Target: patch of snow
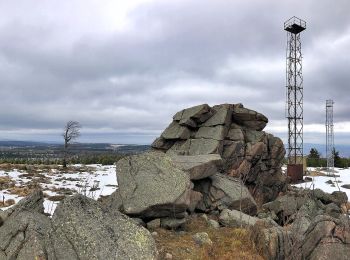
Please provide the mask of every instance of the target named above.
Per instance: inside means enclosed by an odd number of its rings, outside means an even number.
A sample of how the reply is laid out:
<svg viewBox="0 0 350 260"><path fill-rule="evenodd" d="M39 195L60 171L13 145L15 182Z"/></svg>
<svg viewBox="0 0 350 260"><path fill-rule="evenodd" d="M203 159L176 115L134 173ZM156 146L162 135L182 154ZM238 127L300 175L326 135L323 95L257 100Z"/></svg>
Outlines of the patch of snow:
<svg viewBox="0 0 350 260"><path fill-rule="evenodd" d="M315 189L317 188L323 190L324 192L331 193L335 191L341 191L346 192L347 196L350 201L350 189L344 188L340 186L347 184L350 185L350 169L347 169L335 168L335 175L340 177L333 178L335 177L329 176L304 176L304 178L307 177L312 178L313 182L307 182L299 184L293 185L294 186L301 188ZM321 172L327 175L326 171L322 171L318 169L311 167L308 168L309 171L316 171ZM330 180L334 183L334 187L331 185L333 184L325 183Z"/></svg>
<svg viewBox="0 0 350 260"><path fill-rule="evenodd" d="M64 189L71 190L72 193L80 193L96 200L102 196L111 195L117 188L117 182L115 166L111 165L104 166L99 164L86 165L86 167L93 170L81 172L78 169L83 166L79 164L72 166L77 168L77 170L72 172L62 172L56 169L39 172L49 179L49 183L39 183L44 193L49 196L53 196L61 194L60 189ZM24 186L32 179L22 175L27 172L15 170L5 171L0 170L0 177L7 176L13 180L16 186ZM47 198L44 198L44 204L45 212L52 215L55 210L57 205L60 202L51 201ZM10 194L8 189L4 190L0 190L0 199L3 200L14 199L16 203L23 198L21 196ZM0 209L5 210L12 206Z"/></svg>

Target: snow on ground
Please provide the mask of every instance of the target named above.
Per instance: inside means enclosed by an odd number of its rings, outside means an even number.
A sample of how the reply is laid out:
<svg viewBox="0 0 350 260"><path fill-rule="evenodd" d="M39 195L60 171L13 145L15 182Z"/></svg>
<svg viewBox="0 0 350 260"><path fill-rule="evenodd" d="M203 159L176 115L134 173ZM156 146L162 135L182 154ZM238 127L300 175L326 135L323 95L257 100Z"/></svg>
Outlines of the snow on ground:
<svg viewBox="0 0 350 260"><path fill-rule="evenodd" d="M79 193L94 199L104 196L112 194L117 188L116 170L114 165L105 166L94 164L96 165L73 165L69 172L63 172L56 169L36 170L36 175L30 174L29 171L15 169L7 170L0 170L0 177L7 177L15 182L15 188L21 188L32 185L33 181L39 178L37 182L39 183L45 195L44 205L46 213L52 215L59 201L55 200L55 196L69 195ZM335 174L340 177L322 176L305 176L313 179L313 182L307 182L295 185L296 187L314 189L318 188L326 192L331 193L340 190L346 192L350 199L350 190L341 186L343 185L350 184L350 169L343 169L335 168ZM25 196L19 192L11 192L11 188L0 190L0 201L6 201L12 198L16 203ZM315 168L310 167L308 172L317 171L326 174L326 172ZM12 206L0 208L4 210ZM325 183L331 179L332 183Z"/></svg>
<svg viewBox="0 0 350 260"><path fill-rule="evenodd" d="M318 188L328 193L331 193L335 191L341 191L346 192L349 199L350 201L350 169L347 169L335 168L335 176L339 176L340 177L324 176L304 176L304 180L307 177L311 178L314 180L311 182L307 182L295 185L294 186L302 188L314 189ZM313 171L317 171L322 173L327 174L327 172L316 168L310 167L308 169L309 172ZM344 185L349 185L348 188L341 187ZM327 181L329 182L329 180L333 182L333 184L331 183L326 183Z"/></svg>
<svg viewBox="0 0 350 260"><path fill-rule="evenodd" d="M39 183L45 195L44 205L46 213L52 215L59 201L55 201L54 196L68 195L76 193L82 194L94 199L98 199L99 197L109 195L117 189L117 183L115 167L114 165L103 166L96 164L94 165L88 165L84 166L80 165L73 165L71 170L68 172L61 172L56 169L50 169L40 172L36 172L40 177ZM22 188L31 183L36 178L22 170L13 169L11 170L0 170L0 177L8 177L15 182L15 187ZM11 195L11 188L8 189L0 190L0 201L6 201L12 198L16 203L24 197L20 193L14 194L13 189ZM12 206L0 208L4 210Z"/></svg>

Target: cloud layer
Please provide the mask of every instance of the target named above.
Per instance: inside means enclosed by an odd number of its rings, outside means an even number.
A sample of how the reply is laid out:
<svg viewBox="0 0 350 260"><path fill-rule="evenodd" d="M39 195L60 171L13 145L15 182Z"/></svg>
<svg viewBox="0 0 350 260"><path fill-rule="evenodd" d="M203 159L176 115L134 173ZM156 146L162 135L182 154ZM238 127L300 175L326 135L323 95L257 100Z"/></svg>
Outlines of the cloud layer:
<svg viewBox="0 0 350 260"><path fill-rule="evenodd" d="M244 1L152 0L121 1L73 0L66 3L59 1L19 1L0 1L0 86L3 99L0 103L0 139L25 139L58 140L63 125L69 120L79 120L84 127L82 131L84 141L106 141L118 143L149 143L169 122L173 114L184 107L204 103L241 103L268 116L271 124L267 129L284 138L286 129L284 117L285 87L285 58L286 34L283 30L283 22L294 15L306 20L308 29L302 34L304 62L304 112L307 136L324 131L325 100L331 98L335 100L334 119L338 128L342 130L342 142L348 142L344 136L350 136L348 105L350 100L348 91L350 56L350 17L348 13L350 4L347 0L333 1L306 0L300 3L294 1L258 0ZM320 134L315 142L324 142Z"/></svg>

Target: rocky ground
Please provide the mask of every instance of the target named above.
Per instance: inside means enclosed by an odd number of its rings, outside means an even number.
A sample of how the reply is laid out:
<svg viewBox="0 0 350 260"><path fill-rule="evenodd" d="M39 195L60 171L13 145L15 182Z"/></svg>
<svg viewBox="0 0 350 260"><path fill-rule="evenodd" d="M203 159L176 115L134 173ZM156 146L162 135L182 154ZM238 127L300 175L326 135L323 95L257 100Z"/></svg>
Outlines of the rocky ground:
<svg viewBox="0 0 350 260"><path fill-rule="evenodd" d="M112 194L97 201L79 194L64 198L50 218L43 212L44 194L38 191L5 211L0 211L0 259L277 259L349 259L350 239L349 204L347 194L341 191L327 193L313 186L310 190L291 186L281 167L285 152L282 140L263 131L268 120L264 115L244 107L240 104L225 104L211 107L206 104L185 109L175 114L172 122L152 145L152 151L126 157L115 163L119 187Z"/></svg>

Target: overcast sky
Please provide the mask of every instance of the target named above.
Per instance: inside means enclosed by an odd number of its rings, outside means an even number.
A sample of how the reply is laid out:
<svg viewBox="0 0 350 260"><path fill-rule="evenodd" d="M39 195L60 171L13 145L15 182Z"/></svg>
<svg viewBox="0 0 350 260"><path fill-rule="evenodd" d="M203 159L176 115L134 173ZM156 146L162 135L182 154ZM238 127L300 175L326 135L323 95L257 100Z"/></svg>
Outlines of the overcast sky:
<svg viewBox="0 0 350 260"><path fill-rule="evenodd" d="M183 108L199 104L241 103L266 115L270 121L266 130L279 136L285 140L287 123L285 119L285 61L286 33L283 29L283 22L294 15L307 21L307 29L302 35L304 86L305 143L324 143L325 99L335 99L334 114L336 143L350 144L349 84L350 80L350 2L346 0L307 0L303 1L259 0L120 0L116 1L90 0L0 0L0 87L1 91L0 114L0 139L15 140L58 141L66 120L77 120L83 125L81 141L124 143L150 143L170 123L172 115Z"/></svg>

